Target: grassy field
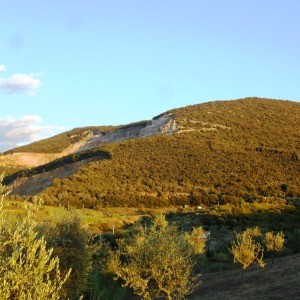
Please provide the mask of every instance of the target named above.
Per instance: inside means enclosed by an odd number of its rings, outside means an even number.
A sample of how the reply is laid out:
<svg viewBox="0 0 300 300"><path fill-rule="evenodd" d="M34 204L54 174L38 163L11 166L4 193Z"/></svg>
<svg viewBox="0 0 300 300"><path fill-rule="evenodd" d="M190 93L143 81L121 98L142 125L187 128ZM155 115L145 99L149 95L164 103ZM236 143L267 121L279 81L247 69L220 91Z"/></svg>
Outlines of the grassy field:
<svg viewBox="0 0 300 300"><path fill-rule="evenodd" d="M38 210L35 216L38 223L54 223L59 220L73 216L78 217L81 221L83 227L89 232L93 234L110 233L122 233L129 226L142 219L147 219L159 213L163 213L167 214L177 212L176 208L145 209L121 207L109 208L104 208L99 210L87 209L88 208L77 209L73 208L68 210L67 208L41 205ZM25 202L4 200L4 213L8 218L17 219L25 214Z"/></svg>

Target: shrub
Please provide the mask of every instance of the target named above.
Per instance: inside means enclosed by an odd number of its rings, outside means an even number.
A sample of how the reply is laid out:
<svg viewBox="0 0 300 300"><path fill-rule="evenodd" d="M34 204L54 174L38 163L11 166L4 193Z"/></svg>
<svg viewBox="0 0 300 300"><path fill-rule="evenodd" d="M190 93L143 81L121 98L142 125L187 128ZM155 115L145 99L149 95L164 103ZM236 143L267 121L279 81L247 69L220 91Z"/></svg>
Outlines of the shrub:
<svg viewBox="0 0 300 300"><path fill-rule="evenodd" d="M267 232L265 236L265 241L267 249L267 250L272 252L272 261L271 265L273 266L276 252L281 252L283 249L283 247L285 239L284 235L282 231L275 234L272 230L271 232Z"/></svg>
<svg viewBox="0 0 300 300"><path fill-rule="evenodd" d="M230 250L234 257L234 262L238 262L242 267L242 285L244 285L244 270L252 264L256 264L260 266L260 267L264 267L263 256L263 247L257 242L253 238L253 236L257 236L260 234L260 230L257 227L253 229L248 229L241 233L236 233L236 241L233 241Z"/></svg>
<svg viewBox="0 0 300 300"><path fill-rule="evenodd" d="M48 249L44 237L38 237L32 211L28 207L26 217L18 223L10 223L4 220L2 213L3 204L1 204L0 211L0 275L1 279L0 284L0 291L1 299L17 299L21 300L36 299L44 300L53 299L60 299L60 293L62 288L72 271L68 269L64 276L61 276L58 257L53 256L53 249Z"/></svg>
<svg viewBox="0 0 300 300"><path fill-rule="evenodd" d="M158 215L154 220L153 226L149 229L142 227L137 228L128 238L119 240L117 251L111 251L108 261L108 270L118 278L123 279L124 285L132 288L135 294L142 296L146 300L159 298L176 299L183 299L185 295L189 294L196 285L197 276L194 276L192 271L195 264L194 248L189 242L185 235L178 233L176 227L168 225L168 223L162 215Z"/></svg>
<svg viewBox="0 0 300 300"><path fill-rule="evenodd" d="M74 216L59 221L53 226L46 231L46 238L48 243L53 249L54 254L58 256L61 262L61 270L63 274L68 272L68 268L72 267L72 272L68 281L63 287L61 293L64 299L80 297L87 289L87 284L88 274L91 268L92 247L89 246L89 241L87 232L81 227L80 220Z"/></svg>

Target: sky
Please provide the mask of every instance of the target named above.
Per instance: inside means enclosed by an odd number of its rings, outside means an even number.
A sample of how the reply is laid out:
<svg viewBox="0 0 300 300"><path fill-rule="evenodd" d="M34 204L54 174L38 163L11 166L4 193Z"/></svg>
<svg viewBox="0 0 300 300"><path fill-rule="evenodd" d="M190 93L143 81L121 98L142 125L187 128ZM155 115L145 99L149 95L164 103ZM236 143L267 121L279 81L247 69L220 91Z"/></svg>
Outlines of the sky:
<svg viewBox="0 0 300 300"><path fill-rule="evenodd" d="M94 125L114 125L149 119L169 109L216 100L228 100L253 96L300 101L300 0L205 0L107 0L0 0L0 151L31 142L72 128Z"/></svg>

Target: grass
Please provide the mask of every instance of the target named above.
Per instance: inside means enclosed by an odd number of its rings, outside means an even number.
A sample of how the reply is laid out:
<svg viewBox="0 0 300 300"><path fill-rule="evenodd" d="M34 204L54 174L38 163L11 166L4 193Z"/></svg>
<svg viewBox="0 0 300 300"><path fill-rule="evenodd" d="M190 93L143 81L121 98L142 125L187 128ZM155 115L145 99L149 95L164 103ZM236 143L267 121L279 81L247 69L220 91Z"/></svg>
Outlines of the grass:
<svg viewBox="0 0 300 300"><path fill-rule="evenodd" d="M106 233L120 233L129 226L143 219L152 217L159 213L165 213L174 212L175 208L153 209L144 209L121 207L109 208L105 208L98 210L83 208L79 209L73 208L69 210L62 207L58 207L42 205L38 209L35 216L37 222L44 223L54 223L63 218L67 218L75 215L77 217L81 220L82 226L90 232L95 234ZM4 212L7 217L14 219L19 218L25 214L25 202L18 201L4 200Z"/></svg>

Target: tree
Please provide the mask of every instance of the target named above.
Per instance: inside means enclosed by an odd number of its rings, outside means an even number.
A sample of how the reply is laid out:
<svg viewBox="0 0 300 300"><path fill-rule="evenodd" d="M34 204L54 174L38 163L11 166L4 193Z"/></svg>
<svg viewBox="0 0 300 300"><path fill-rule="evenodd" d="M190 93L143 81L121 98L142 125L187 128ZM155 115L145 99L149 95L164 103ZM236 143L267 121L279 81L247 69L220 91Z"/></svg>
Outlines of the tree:
<svg viewBox="0 0 300 300"><path fill-rule="evenodd" d="M44 300L53 299L60 299L59 295L62 288L71 273L70 269L65 276L61 277L59 266L59 259L52 255L54 249L48 249L44 237L39 237L36 228L36 223L33 219L33 212L27 206L27 214L25 218L19 222L15 223L7 222L3 217L2 209L3 207L3 200L0 206L0 277L0 294L2 300L15 299L21 300L36 299Z"/></svg>
<svg viewBox="0 0 300 300"><path fill-rule="evenodd" d="M267 249L267 251L271 251L272 253L272 261L271 266L273 266L275 258L275 253L277 252L281 252L283 249L283 247L285 239L284 233L282 231L275 234L272 230L271 232L267 232L265 236L265 241Z"/></svg>
<svg viewBox="0 0 300 300"><path fill-rule="evenodd" d="M118 249L110 254L108 260L108 270L116 276L115 279L121 279L125 282L123 286L127 286L133 289L134 293L141 296L147 300L160 298L169 299L182 299L192 291L195 287L198 276L193 275L192 271L195 263L195 249L189 242L186 235L178 233L177 228L168 224L163 215L158 215L154 220L152 227L148 229L141 226L135 229L127 239L122 239L118 241Z"/></svg>
<svg viewBox="0 0 300 300"><path fill-rule="evenodd" d="M87 282L88 274L91 268L92 247L88 246L88 233L82 228L80 220L76 216L70 217L64 216L62 220L58 219L56 224L49 228L47 225L45 236L48 245L53 248L53 252L60 260L60 267L62 274L66 274L71 267L72 271L68 280L61 290L61 296L65 299L78 299L87 289L88 284Z"/></svg>
<svg viewBox="0 0 300 300"><path fill-rule="evenodd" d="M202 254L205 252L206 242L206 235L202 227L196 227L198 228L193 228L193 231L190 233L186 233L186 238L191 245L193 246L195 254Z"/></svg>
<svg viewBox="0 0 300 300"><path fill-rule="evenodd" d="M233 241L231 248L228 250L233 254L235 263L237 262L241 264L242 268L242 286L244 286L244 273L245 269L249 267L252 264L256 264L261 267L264 267L265 263L263 261L263 248L259 243L254 240L253 236L259 236L260 231L257 227L253 229L250 228L241 233L236 233L236 241Z"/></svg>

